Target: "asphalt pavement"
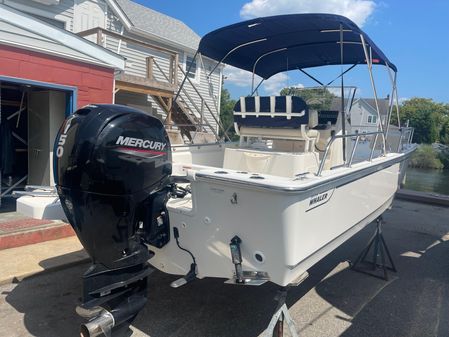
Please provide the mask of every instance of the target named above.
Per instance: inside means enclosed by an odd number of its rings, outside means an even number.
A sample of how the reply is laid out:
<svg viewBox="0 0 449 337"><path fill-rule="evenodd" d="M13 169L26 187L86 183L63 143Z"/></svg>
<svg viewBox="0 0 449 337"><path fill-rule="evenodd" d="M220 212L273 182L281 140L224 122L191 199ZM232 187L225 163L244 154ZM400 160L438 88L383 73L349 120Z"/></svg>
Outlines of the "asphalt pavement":
<svg viewBox="0 0 449 337"><path fill-rule="evenodd" d="M370 225L313 267L307 280L299 286L289 290L287 304L300 337L356 337L449 336L449 208L395 200L393 209L385 213L384 235L398 270L386 281L350 270L347 260L354 260L365 245L374 230L374 224ZM269 283L259 287L248 287L224 284L222 279L208 279L198 280L175 290L168 285L178 277L156 271L149 277L148 303L134 321L128 334L134 337L256 337L262 335L270 320L276 306L275 296L279 288ZM29 336L56 337L79 336L79 325L83 320L77 316L74 309L81 293L81 275L87 269L87 263L27 278L17 283L0 286L0 336L16 337Z"/></svg>

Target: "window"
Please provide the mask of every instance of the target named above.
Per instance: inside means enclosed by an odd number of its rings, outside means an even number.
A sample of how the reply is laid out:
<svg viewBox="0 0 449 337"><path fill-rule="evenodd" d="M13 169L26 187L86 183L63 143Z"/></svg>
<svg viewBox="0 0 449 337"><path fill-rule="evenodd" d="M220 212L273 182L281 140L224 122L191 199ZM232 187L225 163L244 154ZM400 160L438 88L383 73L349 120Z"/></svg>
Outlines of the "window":
<svg viewBox="0 0 449 337"><path fill-rule="evenodd" d="M199 68L197 64L197 60L190 56L186 56L185 69L186 73L188 70L187 76L194 81L199 81Z"/></svg>
<svg viewBox="0 0 449 337"><path fill-rule="evenodd" d="M375 124L377 120L377 116L373 115L369 115L368 118L368 123L370 123Z"/></svg>

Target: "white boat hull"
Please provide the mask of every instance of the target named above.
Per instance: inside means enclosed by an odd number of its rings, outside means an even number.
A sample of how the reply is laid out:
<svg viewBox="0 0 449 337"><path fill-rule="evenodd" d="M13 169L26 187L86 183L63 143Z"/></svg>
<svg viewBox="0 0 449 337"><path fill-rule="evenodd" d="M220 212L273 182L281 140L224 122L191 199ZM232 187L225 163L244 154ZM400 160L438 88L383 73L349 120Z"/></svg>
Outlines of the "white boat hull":
<svg viewBox="0 0 449 337"><path fill-rule="evenodd" d="M181 245L192 252L196 258L198 266L198 277L220 277L229 279L234 277L234 266L231 261L229 242L236 234L242 241L241 248L243 260L243 271L258 271L267 273L271 281L282 286L292 283L313 265L380 215L390 206L398 186L401 163L405 158L404 154L399 154L395 157L383 158L376 162L366 164L366 168L352 171L352 178L329 179L314 187L303 191L295 191L264 188L263 194L260 187L234 183L228 180L205 180L198 177L192 183L192 199L176 199L169 201L168 206L171 226L179 228ZM152 248L156 255L149 261L153 266L165 272L175 274L186 274L192 261L189 255L177 247L175 240L171 240L163 249ZM373 171L367 175L367 169Z"/></svg>
<svg viewBox="0 0 449 337"><path fill-rule="evenodd" d="M242 266L244 271L265 272L271 281L282 286L294 283L312 266L379 216L390 206L404 172L408 158L414 148L409 149L402 153L396 153L355 164L351 167L343 167L324 172L322 177L313 176L308 180L286 178L263 175L265 180L251 180L251 174L230 170L223 176L220 168L223 149L220 145L201 148L180 147L176 150L174 172L179 175L185 174L190 182L192 193L184 198L169 200L167 205L171 228L177 227L180 235L179 240L182 247L188 249L196 257L198 278L215 277L230 279L235 278L235 267L231 260L230 241L236 235L242 240L241 249L243 261ZM148 261L156 268L167 273L184 275L189 271L192 260L189 254L179 248L173 237L163 248L149 247L156 254ZM28 205L31 200L39 203L40 213L49 215L47 207L55 214L55 207L61 205L53 200L42 210L43 197L25 197L18 198L18 205L27 215L36 217L35 205ZM201 156L214 159L213 166L200 166L196 167L188 161L206 162ZM216 153L216 158L210 155Z"/></svg>

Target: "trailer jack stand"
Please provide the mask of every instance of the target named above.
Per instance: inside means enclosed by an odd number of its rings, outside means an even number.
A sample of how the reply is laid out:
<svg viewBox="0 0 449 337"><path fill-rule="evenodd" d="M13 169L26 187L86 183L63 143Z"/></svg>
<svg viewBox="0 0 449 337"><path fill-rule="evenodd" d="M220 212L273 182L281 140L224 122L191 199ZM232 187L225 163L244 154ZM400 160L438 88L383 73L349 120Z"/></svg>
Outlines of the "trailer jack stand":
<svg viewBox="0 0 449 337"><path fill-rule="evenodd" d="M366 246L353 264L351 262L351 269L355 271L363 273L388 281L388 270L395 272L397 272L396 268L383 236L382 231L383 218L379 217L376 221L376 230ZM372 247L372 260L366 259L369 253ZM376 273L379 268L383 271L383 276ZM388 259L389 265L387 265L386 256ZM377 261L380 256L380 262Z"/></svg>
<svg viewBox="0 0 449 337"><path fill-rule="evenodd" d="M286 323L292 337L299 337L298 333L293 320L290 315L286 304L285 303L287 295L288 288L284 287L283 286L276 297L278 303L276 311L273 315L267 328L264 333L264 337L284 337L284 323Z"/></svg>

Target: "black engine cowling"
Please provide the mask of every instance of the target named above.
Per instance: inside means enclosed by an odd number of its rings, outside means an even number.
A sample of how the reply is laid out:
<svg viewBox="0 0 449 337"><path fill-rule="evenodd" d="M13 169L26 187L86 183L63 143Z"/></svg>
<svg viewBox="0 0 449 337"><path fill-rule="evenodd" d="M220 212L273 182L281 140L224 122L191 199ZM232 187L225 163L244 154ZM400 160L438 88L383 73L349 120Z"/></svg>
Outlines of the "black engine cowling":
<svg viewBox="0 0 449 337"><path fill-rule="evenodd" d="M64 122L55 141L54 158L55 181L62 206L67 217L84 247L92 259L93 265L84 276L84 296L83 300L85 309L105 304L111 307L119 305L124 296L117 296L123 292L127 296L139 294L145 297L146 279L150 271L147 261L151 256L145 242L157 247L163 247L170 239L168 212L165 207L170 192L171 158L170 144L166 131L159 120L133 108L117 105L89 105L79 110Z"/></svg>

